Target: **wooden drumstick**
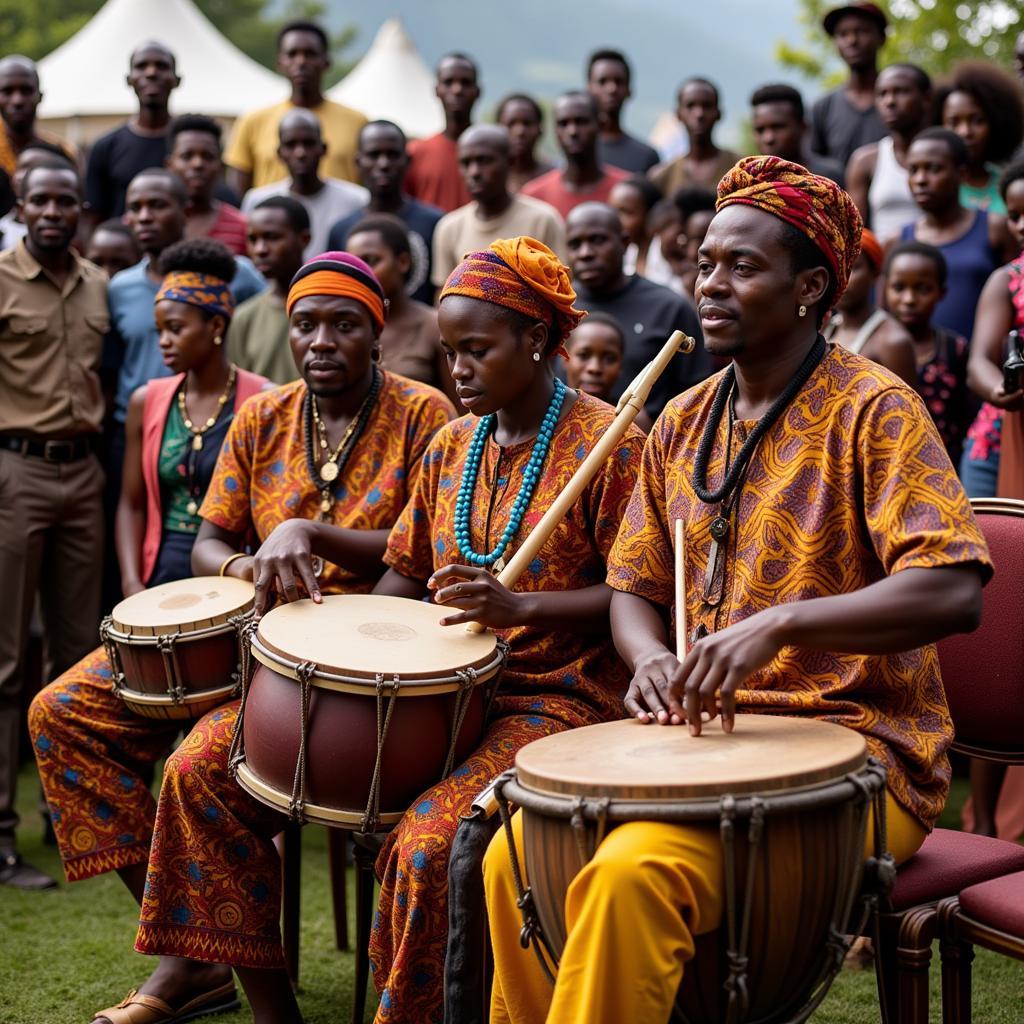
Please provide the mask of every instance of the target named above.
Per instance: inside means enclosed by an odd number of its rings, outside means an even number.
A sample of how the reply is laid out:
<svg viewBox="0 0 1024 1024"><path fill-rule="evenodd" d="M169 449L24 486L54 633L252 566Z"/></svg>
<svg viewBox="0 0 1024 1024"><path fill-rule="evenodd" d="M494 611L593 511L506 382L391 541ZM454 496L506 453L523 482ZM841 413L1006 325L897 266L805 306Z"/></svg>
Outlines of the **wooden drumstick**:
<svg viewBox="0 0 1024 1024"><path fill-rule="evenodd" d="M680 662L685 658L687 651L687 619L685 601L685 542L683 520L676 517L674 527L675 569L676 640L676 656Z"/></svg>
<svg viewBox="0 0 1024 1024"><path fill-rule="evenodd" d="M676 330L667 340L661 351L632 381L619 400L615 418L517 551L497 577L498 581L510 590L536 556L612 452L643 407L655 382L661 375L677 352L691 353L696 345L694 339ZM477 622L471 622L466 625L467 632L480 633L486 628Z"/></svg>

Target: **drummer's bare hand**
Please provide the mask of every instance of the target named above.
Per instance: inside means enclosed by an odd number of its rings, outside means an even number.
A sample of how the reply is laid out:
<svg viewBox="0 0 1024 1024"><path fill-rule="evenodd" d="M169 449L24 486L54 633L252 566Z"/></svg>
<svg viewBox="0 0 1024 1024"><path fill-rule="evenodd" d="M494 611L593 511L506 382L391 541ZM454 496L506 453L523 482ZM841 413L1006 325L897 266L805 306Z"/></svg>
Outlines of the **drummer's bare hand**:
<svg viewBox="0 0 1024 1024"><path fill-rule="evenodd" d="M638 662L624 701L627 710L644 724L654 721L664 725L677 725L685 721L685 711L678 692L673 689L672 681L681 666L675 656L666 648Z"/></svg>
<svg viewBox="0 0 1024 1024"><path fill-rule="evenodd" d="M700 736L703 713L709 721L721 712L723 732L732 732L736 710L735 693L751 675L772 661L783 645L776 630L773 610L769 609L699 640L692 646L672 678L671 692L683 695L685 717L692 735Z"/></svg>
<svg viewBox="0 0 1024 1024"><path fill-rule="evenodd" d="M274 589L289 602L297 601L307 594L318 604L322 599L318 582L312 567L312 523L298 519L291 519L279 524L257 551L254 558L255 612L257 619L269 608L271 594Z"/></svg>
<svg viewBox="0 0 1024 1024"><path fill-rule="evenodd" d="M453 625L475 621L492 628L504 628L523 624L527 619L524 600L528 595L514 593L504 586L485 568L452 564L436 571L427 582L428 590L432 591L434 603L452 606L463 610L440 620L442 625Z"/></svg>

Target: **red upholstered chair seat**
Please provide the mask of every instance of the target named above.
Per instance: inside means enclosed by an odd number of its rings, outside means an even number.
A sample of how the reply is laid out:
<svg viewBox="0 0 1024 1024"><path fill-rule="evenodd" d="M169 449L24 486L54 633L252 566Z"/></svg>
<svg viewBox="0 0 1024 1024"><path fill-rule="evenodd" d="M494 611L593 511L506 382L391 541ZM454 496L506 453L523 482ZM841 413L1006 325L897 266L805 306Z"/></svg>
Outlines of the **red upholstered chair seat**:
<svg viewBox="0 0 1024 1024"><path fill-rule="evenodd" d="M960 893L960 910L966 916L982 924L1005 933L1024 939L1024 870L971 886Z"/></svg>
<svg viewBox="0 0 1024 1024"><path fill-rule="evenodd" d="M1024 846L984 836L936 828L926 839L919 851L898 869L896 884L892 896L893 909L899 911L954 895L979 883L995 884L988 881L1013 872L1024 872ZM1019 891L1022 895L1022 914L1024 914L1024 881Z"/></svg>

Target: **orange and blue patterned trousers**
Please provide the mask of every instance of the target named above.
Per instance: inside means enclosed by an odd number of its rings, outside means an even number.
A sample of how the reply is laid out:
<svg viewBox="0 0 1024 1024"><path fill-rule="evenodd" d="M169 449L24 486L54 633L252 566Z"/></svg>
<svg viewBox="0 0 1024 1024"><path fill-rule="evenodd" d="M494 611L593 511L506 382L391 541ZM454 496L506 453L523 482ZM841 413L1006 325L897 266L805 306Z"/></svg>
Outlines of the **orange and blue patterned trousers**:
<svg viewBox="0 0 1024 1024"><path fill-rule="evenodd" d="M250 797L227 773L228 754L237 714L237 702L205 715L167 761L157 814L136 950L146 954L169 955L252 968L276 968L284 965L279 929L280 865L272 837L284 827L285 816ZM496 775L512 766L516 750L536 738L597 721L595 713L564 699L534 712L506 714L492 721L480 746L450 777L423 793L392 832L376 864L382 890L371 937L370 957L380 1001L377 1021L431 1023L442 1020L444 960L448 933L447 872L450 849L461 815L468 812L473 799Z"/></svg>
<svg viewBox="0 0 1024 1024"><path fill-rule="evenodd" d="M132 712L112 690L110 663L103 648L99 647L45 688L34 698L29 711L29 729L67 880L73 882L148 860L156 803L147 785L148 769L169 750L184 723L145 718Z"/></svg>

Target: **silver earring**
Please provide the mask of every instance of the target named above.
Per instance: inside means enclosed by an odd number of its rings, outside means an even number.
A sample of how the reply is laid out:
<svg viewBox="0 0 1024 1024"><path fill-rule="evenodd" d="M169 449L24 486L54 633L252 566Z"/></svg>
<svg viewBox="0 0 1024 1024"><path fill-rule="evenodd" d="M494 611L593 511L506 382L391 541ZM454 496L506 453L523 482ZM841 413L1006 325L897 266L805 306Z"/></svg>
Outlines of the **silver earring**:
<svg viewBox="0 0 1024 1024"><path fill-rule="evenodd" d="M804 305L800 305L798 311L798 316L802 318L807 315L807 307Z"/></svg>
<svg viewBox="0 0 1024 1024"><path fill-rule="evenodd" d="M223 340L222 336L218 335L214 339L214 345L220 346Z"/></svg>
<svg viewBox="0 0 1024 1024"><path fill-rule="evenodd" d="M534 362L541 362L541 357L540 353L535 351L532 356Z"/></svg>

